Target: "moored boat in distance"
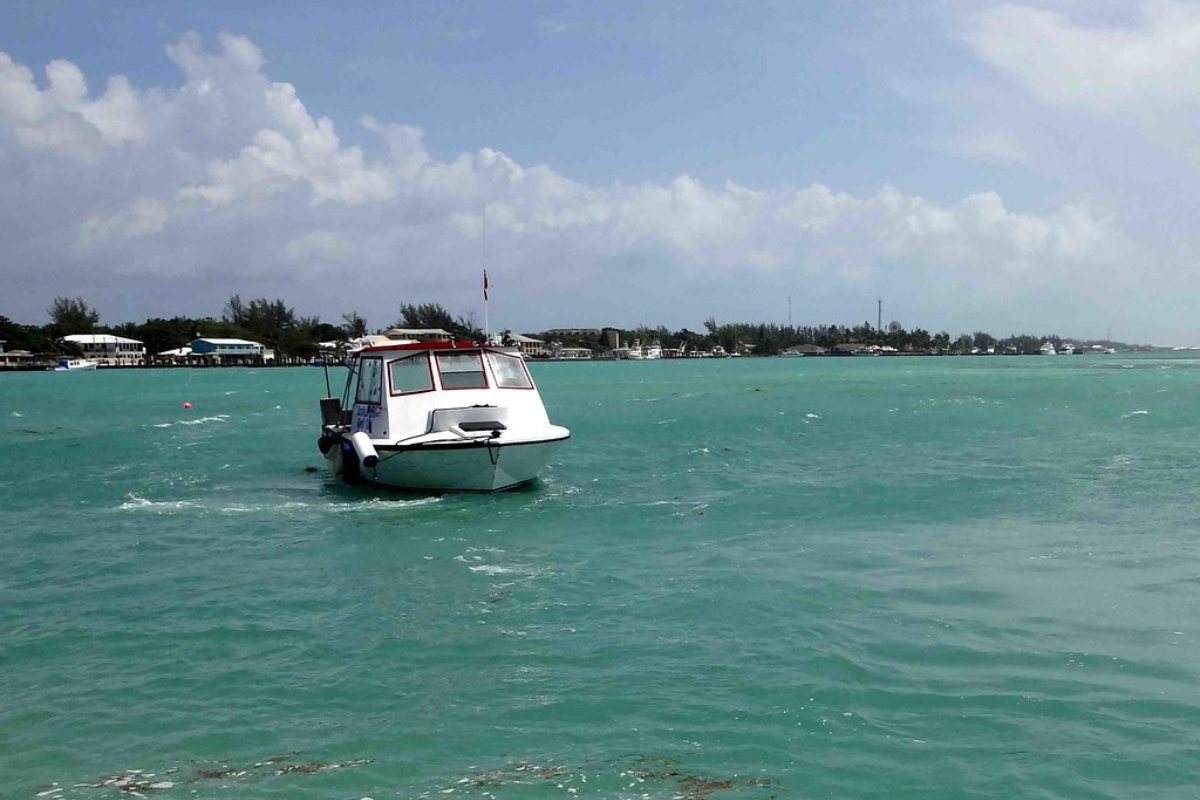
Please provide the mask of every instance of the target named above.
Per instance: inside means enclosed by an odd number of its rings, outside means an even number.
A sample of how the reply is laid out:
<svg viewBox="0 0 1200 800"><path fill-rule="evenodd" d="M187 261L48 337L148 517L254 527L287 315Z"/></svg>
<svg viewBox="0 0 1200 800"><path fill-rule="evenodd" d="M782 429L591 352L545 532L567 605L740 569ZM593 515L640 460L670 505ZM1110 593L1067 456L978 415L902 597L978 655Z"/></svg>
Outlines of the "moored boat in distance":
<svg viewBox="0 0 1200 800"><path fill-rule="evenodd" d="M492 492L511 489L533 481L570 433L566 428L552 424L524 360L515 349L469 342L395 342L365 346L348 360L349 374L342 398L328 397L322 400L322 431L319 444L329 469L349 483L364 482L390 488L410 490Z"/></svg>
<svg viewBox="0 0 1200 800"><path fill-rule="evenodd" d="M97 362L86 359L70 359L64 358L59 361L58 365L49 369L52 371L61 372L93 371L97 369Z"/></svg>
<svg viewBox="0 0 1200 800"><path fill-rule="evenodd" d="M1059 355L1053 343L1049 341L1045 341L1041 346L1039 350L1041 355Z"/></svg>

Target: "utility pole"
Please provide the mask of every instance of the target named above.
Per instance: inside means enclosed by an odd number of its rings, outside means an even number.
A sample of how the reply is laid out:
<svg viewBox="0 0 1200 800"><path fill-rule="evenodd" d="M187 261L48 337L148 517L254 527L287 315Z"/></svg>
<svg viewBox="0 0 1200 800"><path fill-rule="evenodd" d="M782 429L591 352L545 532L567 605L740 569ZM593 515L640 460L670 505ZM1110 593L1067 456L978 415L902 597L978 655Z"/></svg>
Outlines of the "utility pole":
<svg viewBox="0 0 1200 800"><path fill-rule="evenodd" d="M881 298L877 300L878 307L877 326L877 330L882 331L882 302Z"/></svg>

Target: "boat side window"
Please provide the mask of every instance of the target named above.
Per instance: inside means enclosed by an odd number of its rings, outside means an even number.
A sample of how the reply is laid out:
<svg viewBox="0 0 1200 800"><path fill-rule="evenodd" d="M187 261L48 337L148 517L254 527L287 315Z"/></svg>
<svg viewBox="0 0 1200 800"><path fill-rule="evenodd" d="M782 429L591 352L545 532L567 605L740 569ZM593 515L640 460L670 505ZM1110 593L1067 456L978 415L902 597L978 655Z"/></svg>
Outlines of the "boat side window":
<svg viewBox="0 0 1200 800"><path fill-rule="evenodd" d="M390 361L388 365L391 389L393 395L432 391L433 385L432 374L427 353L419 353L414 355Z"/></svg>
<svg viewBox="0 0 1200 800"><path fill-rule="evenodd" d="M437 353L437 359L438 369L441 375L442 389L465 389L488 388L480 353L473 353Z"/></svg>
<svg viewBox="0 0 1200 800"><path fill-rule="evenodd" d="M361 358L359 365L359 373L356 394L356 403L380 405L382 399L382 358Z"/></svg>
<svg viewBox="0 0 1200 800"><path fill-rule="evenodd" d="M522 358L489 351L488 356L497 384L500 388L527 389L533 388L532 382Z"/></svg>

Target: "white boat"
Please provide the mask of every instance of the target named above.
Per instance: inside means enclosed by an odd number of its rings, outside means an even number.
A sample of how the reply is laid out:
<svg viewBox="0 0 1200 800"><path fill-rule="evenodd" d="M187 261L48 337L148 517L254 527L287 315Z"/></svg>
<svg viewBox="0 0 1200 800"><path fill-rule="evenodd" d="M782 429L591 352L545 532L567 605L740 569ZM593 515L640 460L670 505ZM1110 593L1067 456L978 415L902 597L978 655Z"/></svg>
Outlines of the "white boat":
<svg viewBox="0 0 1200 800"><path fill-rule="evenodd" d="M663 349L660 343L656 341L653 345L647 346L644 350L644 357L646 360L663 359Z"/></svg>
<svg viewBox="0 0 1200 800"><path fill-rule="evenodd" d="M1041 355L1059 355L1053 343L1049 341L1045 341L1039 350Z"/></svg>
<svg viewBox="0 0 1200 800"><path fill-rule="evenodd" d="M97 362L84 359L72 359L62 358L56 367L52 368L52 371L61 372L89 371L93 371L97 369Z"/></svg>
<svg viewBox="0 0 1200 800"><path fill-rule="evenodd" d="M552 424L525 363L515 348L464 342L422 342L400 341L365 346L348 360L349 374L342 398L329 397L322 400L322 434L318 443L330 470L349 483L365 482L385 487L410 490L496 492L532 482L571 433L566 428Z"/></svg>

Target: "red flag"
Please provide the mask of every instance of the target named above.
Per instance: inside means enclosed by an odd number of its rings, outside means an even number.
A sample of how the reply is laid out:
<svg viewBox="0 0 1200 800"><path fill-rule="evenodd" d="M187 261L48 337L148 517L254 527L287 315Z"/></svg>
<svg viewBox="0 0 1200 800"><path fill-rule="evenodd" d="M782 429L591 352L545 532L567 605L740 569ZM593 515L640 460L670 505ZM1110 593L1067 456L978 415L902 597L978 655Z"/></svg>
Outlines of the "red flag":
<svg viewBox="0 0 1200 800"><path fill-rule="evenodd" d="M488 291L489 285L486 270L484 270L483 275L483 294L485 302L489 301L488 300Z"/></svg>

